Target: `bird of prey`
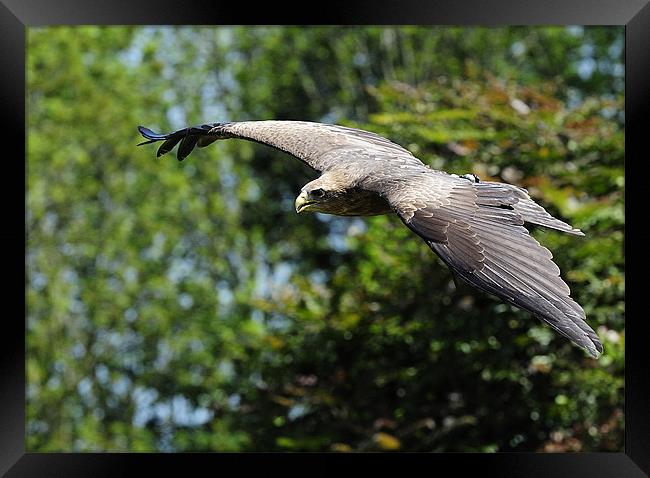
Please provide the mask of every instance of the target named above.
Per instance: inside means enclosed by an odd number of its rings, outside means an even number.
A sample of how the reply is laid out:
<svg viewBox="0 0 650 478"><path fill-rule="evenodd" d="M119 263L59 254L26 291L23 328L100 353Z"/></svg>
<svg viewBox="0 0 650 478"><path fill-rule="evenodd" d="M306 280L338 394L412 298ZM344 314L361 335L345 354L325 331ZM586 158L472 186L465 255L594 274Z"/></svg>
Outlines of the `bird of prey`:
<svg viewBox="0 0 650 478"><path fill-rule="evenodd" d="M311 122L266 120L204 124L160 135L140 125L138 129L147 140L139 145L162 141L156 156L166 154L178 144L177 159L183 161L197 145L202 148L220 139L238 138L267 145L294 156L318 172L320 176L303 187L295 201L296 213L308 211L347 216L367 216L396 213L405 225L424 240L450 269L470 284L539 317L555 330L597 358L603 349L598 337L585 321L585 311L570 296L570 289L560 276L560 270L552 260L552 253L532 237L524 226L525 222L576 235L584 235L581 231L555 218L531 199L525 189L504 183L482 181L472 175L457 176L433 169L424 164L406 149L375 133L343 126Z"/></svg>

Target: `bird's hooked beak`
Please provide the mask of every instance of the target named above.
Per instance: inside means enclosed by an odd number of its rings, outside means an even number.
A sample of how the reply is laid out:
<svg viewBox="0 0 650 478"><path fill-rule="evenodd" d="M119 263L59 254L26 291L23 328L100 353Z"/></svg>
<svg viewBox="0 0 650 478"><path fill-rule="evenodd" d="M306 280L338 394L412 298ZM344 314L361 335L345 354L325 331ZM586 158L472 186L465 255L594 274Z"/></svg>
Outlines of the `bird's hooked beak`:
<svg viewBox="0 0 650 478"><path fill-rule="evenodd" d="M305 191L301 191L295 201L295 207L296 213L300 213L306 206L312 202L313 201L310 201L308 197L308 193Z"/></svg>

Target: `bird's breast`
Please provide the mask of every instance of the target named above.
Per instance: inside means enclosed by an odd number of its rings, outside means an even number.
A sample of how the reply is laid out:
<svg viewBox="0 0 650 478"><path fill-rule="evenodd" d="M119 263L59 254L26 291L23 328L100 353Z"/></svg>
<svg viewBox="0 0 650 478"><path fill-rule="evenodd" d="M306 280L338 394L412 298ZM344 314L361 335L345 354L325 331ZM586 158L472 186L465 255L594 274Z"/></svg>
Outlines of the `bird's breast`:
<svg viewBox="0 0 650 478"><path fill-rule="evenodd" d="M369 191L358 189L352 189L340 195L329 204L326 213L343 216L369 216L387 214L393 211L386 200L376 193Z"/></svg>

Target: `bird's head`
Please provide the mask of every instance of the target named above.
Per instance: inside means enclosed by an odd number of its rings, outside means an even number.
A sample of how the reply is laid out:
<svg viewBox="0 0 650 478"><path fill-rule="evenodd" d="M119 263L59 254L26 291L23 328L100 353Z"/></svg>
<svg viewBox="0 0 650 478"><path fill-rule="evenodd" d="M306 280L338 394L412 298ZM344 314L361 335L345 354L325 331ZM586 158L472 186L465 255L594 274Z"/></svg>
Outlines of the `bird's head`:
<svg viewBox="0 0 650 478"><path fill-rule="evenodd" d="M295 207L297 214L304 211L337 214L341 206L342 197L345 193L345 189L336 181L328 175L324 175L319 178L305 185L298 196L295 201Z"/></svg>

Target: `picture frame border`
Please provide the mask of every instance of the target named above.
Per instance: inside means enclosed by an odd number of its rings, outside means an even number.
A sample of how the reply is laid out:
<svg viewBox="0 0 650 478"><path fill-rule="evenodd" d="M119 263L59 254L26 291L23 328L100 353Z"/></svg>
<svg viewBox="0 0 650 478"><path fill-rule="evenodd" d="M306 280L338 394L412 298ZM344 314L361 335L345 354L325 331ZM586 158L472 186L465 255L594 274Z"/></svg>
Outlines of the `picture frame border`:
<svg viewBox="0 0 650 478"><path fill-rule="evenodd" d="M647 0L491 0L439 0L427 3L414 0L367 2L350 1L340 5L328 3L322 8L301 8L270 3L253 8L219 1L188 7L184 2L169 0L127 2L123 0L90 4L81 0L0 0L0 32L2 36L0 87L2 133L6 144L14 145L25 160L22 164L6 152L3 163L8 187L3 188L5 211L5 261L16 274L8 275L6 294L12 304L20 294L14 277L23 277L26 289L25 261L12 251L24 230L23 245L26 253L28 232L25 221L27 191L26 130L26 28L56 25L236 25L251 24L334 25L473 25L480 26L527 25L620 25L625 27L625 216L634 219L626 224L624 249L638 259L643 257L637 238L641 238L643 210L647 200L634 198L641 190L645 175L642 165L648 154L645 140L650 131L647 120L650 116L650 5ZM239 471L254 466L281 465L283 473L300 461L311 467L316 463L349 464L356 462L404 471L404 466L423 465L430 471L448 469L461 476L471 470L479 470L482 476L525 477L569 476L575 477L647 477L650 472L650 369L643 324L648 321L640 307L639 295L633 292L644 284L629 278L641 276L642 260L626 264L626 333L625 376L625 450L619 453L371 453L367 454L297 453L26 453L25 374L25 335L26 301L21 321L18 313L5 314L0 355L0 472L6 476L123 476L161 469L165 471L198 470L201 465L210 466L215 473L235 465ZM24 175L23 209L14 205L13 176Z"/></svg>

